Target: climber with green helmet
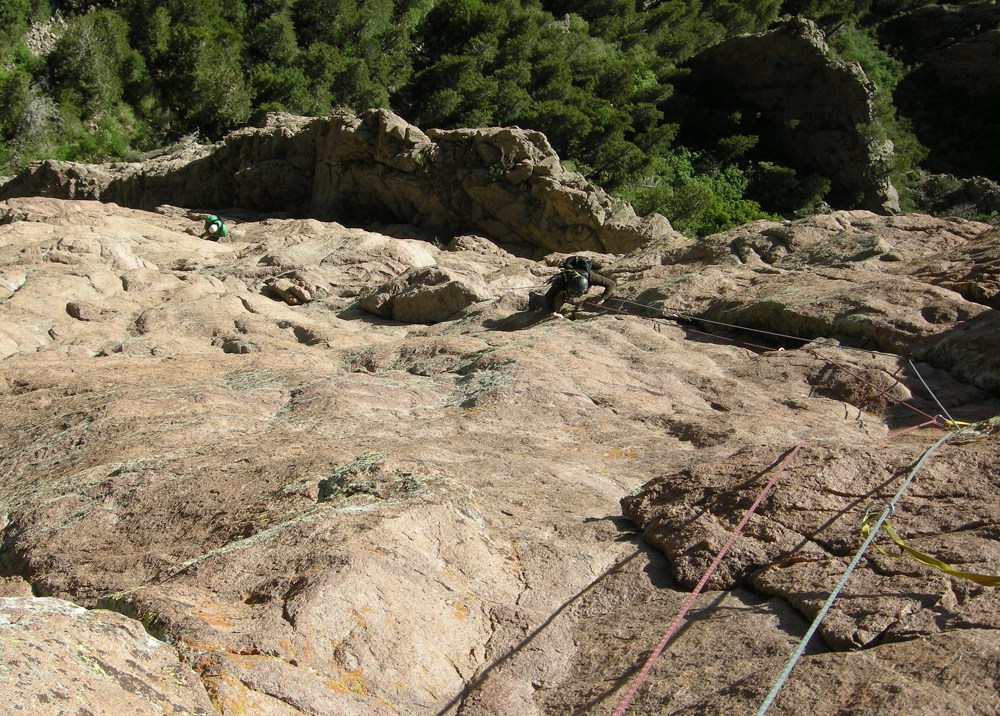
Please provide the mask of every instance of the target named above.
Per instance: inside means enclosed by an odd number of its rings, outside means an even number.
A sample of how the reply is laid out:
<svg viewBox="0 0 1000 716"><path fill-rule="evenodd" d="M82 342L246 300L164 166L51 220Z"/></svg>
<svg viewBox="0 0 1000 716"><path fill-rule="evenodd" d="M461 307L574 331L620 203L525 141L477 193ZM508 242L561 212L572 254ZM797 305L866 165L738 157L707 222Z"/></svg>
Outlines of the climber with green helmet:
<svg viewBox="0 0 1000 716"><path fill-rule="evenodd" d="M204 224L204 228L201 238L208 238L216 241L227 236L229 232L227 227L223 220L214 214L206 217Z"/></svg>
<svg viewBox="0 0 1000 716"><path fill-rule="evenodd" d="M560 315L559 310L567 300L583 297L592 286L604 286L604 291L596 303L603 303L615 288L616 284L613 280L594 271L590 260L582 256L570 256L564 261L561 271L550 280L551 286L544 295L532 294L529 300L529 306L532 310L543 309L551 314Z"/></svg>

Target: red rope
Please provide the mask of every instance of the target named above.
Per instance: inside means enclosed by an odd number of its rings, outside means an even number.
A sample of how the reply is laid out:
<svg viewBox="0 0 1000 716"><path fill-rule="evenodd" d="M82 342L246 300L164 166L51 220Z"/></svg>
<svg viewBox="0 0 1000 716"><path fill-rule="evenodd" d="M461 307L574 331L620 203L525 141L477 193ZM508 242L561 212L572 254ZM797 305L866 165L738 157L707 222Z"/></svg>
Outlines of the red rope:
<svg viewBox="0 0 1000 716"><path fill-rule="evenodd" d="M748 509L726 543L719 552L694 589L684 602L658 644L635 677L619 702L612 716L622 716L646 678L655 661L659 657L678 628L682 620L743 529L788 464L804 444L800 442L789 452L777 467L774 474L758 495L754 502Z"/></svg>
<svg viewBox="0 0 1000 716"><path fill-rule="evenodd" d="M936 418L923 423L903 429L888 433L886 436L875 441L876 445L878 443L887 441L911 432L934 425L940 427L942 426L941 422Z"/></svg>
<svg viewBox="0 0 1000 716"><path fill-rule="evenodd" d="M885 396L889 401L906 408L924 417L929 418L932 423L937 421L936 417L906 402L892 397L888 392L893 386L882 388L860 376L855 373L847 367L833 359L821 355L814 349L807 351L811 353L818 359L823 360L840 369L856 380L877 391L877 394ZM895 383L899 384L898 379Z"/></svg>

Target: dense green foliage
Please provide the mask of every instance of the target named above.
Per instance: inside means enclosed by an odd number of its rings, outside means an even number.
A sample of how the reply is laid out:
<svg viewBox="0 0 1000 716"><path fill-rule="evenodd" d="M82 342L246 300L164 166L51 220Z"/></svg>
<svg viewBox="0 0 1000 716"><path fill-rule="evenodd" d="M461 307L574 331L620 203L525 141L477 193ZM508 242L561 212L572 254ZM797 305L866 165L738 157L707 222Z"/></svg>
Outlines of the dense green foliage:
<svg viewBox="0 0 1000 716"><path fill-rule="evenodd" d="M212 140L275 109L309 116L387 106L421 127L518 125L543 131L566 163L609 191L632 202L640 213L660 211L685 233L704 234L760 217L809 210L824 200L830 184L819 176L798 176L794 170L755 153L756 135L734 130L708 144L678 145L678 123L664 112L684 62L695 53L735 34L763 30L782 13L796 12L816 19L830 34L831 44L848 59L860 62L883 91L879 114L898 149L897 183L905 188L907 172L921 159L921 148L892 106L891 93L905 69L877 46L872 23L914 3L901 0L663 0L654 3L629 0L123 0L111 1L4 0L0 5L0 173L13 173L30 160L47 157L84 160L129 159L192 134ZM45 21L57 10L66 18L48 54L31 54L23 39L30 24Z"/></svg>

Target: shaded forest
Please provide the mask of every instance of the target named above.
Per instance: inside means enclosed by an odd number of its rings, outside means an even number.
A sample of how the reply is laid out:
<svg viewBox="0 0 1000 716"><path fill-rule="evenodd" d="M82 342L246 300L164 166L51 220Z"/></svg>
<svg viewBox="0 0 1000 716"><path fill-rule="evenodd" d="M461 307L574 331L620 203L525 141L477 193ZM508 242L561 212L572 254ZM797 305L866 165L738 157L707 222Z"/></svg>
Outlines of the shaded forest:
<svg viewBox="0 0 1000 716"><path fill-rule="evenodd" d="M47 158L83 161L138 160L147 152L184 140L215 141L237 127L259 122L267 111L282 111L309 116L386 106L423 129L512 125L543 131L566 164L644 213L659 211L683 232L699 236L763 217L790 216L817 210L828 200L829 184L821 175L802 176L755 147L754 136L722 125L687 132L674 95L686 72L683 64L701 50L733 35L762 31L783 14L798 14L816 21L841 59L859 63L877 87L877 113L896 148L893 179L908 210L909 188L928 154L907 117L899 115L893 94L914 69L877 38L884 23L926 2L899 0L662 0L215 0L124 0L110 1L4 0L0 11L0 174L14 174L31 161Z"/></svg>

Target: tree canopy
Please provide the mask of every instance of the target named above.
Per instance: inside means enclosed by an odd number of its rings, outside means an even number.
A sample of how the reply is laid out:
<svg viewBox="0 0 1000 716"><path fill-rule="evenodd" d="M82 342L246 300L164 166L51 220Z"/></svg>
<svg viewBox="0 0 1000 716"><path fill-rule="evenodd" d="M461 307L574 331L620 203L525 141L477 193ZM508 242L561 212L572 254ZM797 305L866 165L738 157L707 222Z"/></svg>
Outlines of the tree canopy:
<svg viewBox="0 0 1000 716"><path fill-rule="evenodd" d="M735 34L761 31L783 13L804 14L843 38L839 49L864 64L875 81L891 89L905 70L877 47L870 25L912 2L881 0L659 0L299 0L3 0L0 11L0 173L12 173L29 161L50 156L81 160L129 159L192 134L212 141L272 110L320 117L332 111L389 107L423 128L514 125L543 131L565 162L612 193L631 201L640 212L661 211L683 230L699 235L754 218L792 212L815 204L829 187L816 177L797 177L791 169L752 155L754 136L736 133L706 146L679 146L677 119L664 114L683 62L701 50ZM65 22L55 25L58 40L46 53L27 45L28 27L46 22L57 10ZM881 109L900 147L911 137L889 103Z"/></svg>

